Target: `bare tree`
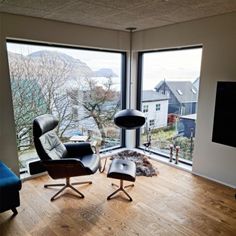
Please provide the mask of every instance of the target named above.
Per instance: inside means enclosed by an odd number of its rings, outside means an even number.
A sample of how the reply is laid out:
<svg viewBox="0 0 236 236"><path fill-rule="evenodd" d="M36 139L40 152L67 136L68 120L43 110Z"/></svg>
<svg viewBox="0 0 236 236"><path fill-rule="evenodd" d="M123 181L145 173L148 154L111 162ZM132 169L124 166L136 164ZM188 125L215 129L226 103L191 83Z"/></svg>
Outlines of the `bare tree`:
<svg viewBox="0 0 236 236"><path fill-rule="evenodd" d="M41 114L50 113L58 117L60 122L58 126L58 133L61 137L73 120L73 116L71 112L71 100L68 96L68 92L65 88L65 84L70 73L73 68L73 64L70 63L57 56L48 56L48 54L43 54L36 58L26 57L18 54L16 55L9 53L9 62L13 101L15 121L15 125L17 134L17 139L18 149L32 145L32 132L31 130L33 118Z"/></svg>
<svg viewBox="0 0 236 236"><path fill-rule="evenodd" d="M17 57L9 56L9 63L12 93L14 111L15 125L17 136L17 141L18 149L29 147L32 143L31 126L32 128L32 118L38 115L42 114L46 112L45 101L40 86L36 80L30 76L31 66L31 62L23 56L18 55Z"/></svg>
<svg viewBox="0 0 236 236"><path fill-rule="evenodd" d="M84 78L84 80L80 81L78 86L80 89L79 95L74 92L70 94L73 99L77 102L79 106L82 106L84 110L84 114L80 118L80 120L91 118L93 119L96 125L100 132L102 140L102 145L104 144L106 136L107 136L105 131L107 127L111 127L114 126L113 121L114 116L116 112L120 109L120 93L113 88L114 84L111 77L110 77L99 83L99 81L93 78Z"/></svg>
<svg viewBox="0 0 236 236"><path fill-rule="evenodd" d="M46 107L47 113L53 114L58 118L59 122L57 128L57 132L60 137L62 137L64 133L68 128L72 126L73 121L72 106L72 100L68 96L68 92L66 87L66 83L68 82L70 75L74 68L74 64L70 61L67 61L60 57L56 54L49 57L48 54L42 54L37 60L37 70L36 74L40 85L42 89L42 92L46 102Z"/></svg>
<svg viewBox="0 0 236 236"><path fill-rule="evenodd" d="M78 127L79 122L92 119L100 133L103 144L105 141L107 128L114 126L113 122L113 118L115 114L120 107L120 93L115 90L111 75L104 79L95 80L92 76L91 70L78 60L64 57L61 54L44 51L32 56L25 56L17 54L9 54L9 59L11 80L15 119L18 147L19 149L32 143L32 132L31 130L33 118L41 114L50 113L56 116L60 120L57 129L58 136L62 137L67 130L71 130L75 127ZM83 107L83 114L77 114L76 108ZM69 86L69 81L72 82L73 86ZM27 143L22 139L28 139Z"/></svg>

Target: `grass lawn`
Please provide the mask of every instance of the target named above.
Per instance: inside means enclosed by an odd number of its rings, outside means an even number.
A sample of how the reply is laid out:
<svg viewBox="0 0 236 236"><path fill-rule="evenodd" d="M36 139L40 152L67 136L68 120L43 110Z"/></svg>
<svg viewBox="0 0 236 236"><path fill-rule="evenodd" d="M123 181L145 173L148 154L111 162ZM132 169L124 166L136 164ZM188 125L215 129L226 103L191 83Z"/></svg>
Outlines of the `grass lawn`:
<svg viewBox="0 0 236 236"><path fill-rule="evenodd" d="M160 151L164 153L169 155L170 150L169 149L170 144L172 144L176 146L180 146L179 157L188 160L192 160L192 155L191 148L193 152L193 150L194 146L190 139L186 137L176 137L177 133L175 129L173 128L171 129L165 130L163 129L155 130L151 132L151 148L154 150ZM141 134L141 144L147 142L147 134Z"/></svg>

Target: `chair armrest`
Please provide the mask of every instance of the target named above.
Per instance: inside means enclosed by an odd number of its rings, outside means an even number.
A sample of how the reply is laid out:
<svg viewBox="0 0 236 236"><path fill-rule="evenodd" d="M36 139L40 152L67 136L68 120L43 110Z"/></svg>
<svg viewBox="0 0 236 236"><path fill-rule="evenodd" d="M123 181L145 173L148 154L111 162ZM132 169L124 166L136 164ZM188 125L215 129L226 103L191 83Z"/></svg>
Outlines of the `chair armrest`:
<svg viewBox="0 0 236 236"><path fill-rule="evenodd" d="M91 155L86 155L81 158L81 161L86 168L88 168L91 172L91 174L96 172L100 167L100 159L98 155L94 154L89 154Z"/></svg>
<svg viewBox="0 0 236 236"><path fill-rule="evenodd" d="M64 144L67 150L68 154L67 156L70 158L76 157L78 157L76 158L81 157L85 155L93 154L93 151L89 142L83 142L79 143L66 143Z"/></svg>

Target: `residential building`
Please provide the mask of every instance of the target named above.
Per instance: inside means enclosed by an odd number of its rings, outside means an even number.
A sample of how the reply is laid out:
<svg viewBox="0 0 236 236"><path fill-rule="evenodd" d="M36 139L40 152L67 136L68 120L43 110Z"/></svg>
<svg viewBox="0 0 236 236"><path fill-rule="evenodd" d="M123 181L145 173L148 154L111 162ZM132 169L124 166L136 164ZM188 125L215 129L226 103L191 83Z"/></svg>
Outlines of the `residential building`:
<svg viewBox="0 0 236 236"><path fill-rule="evenodd" d="M167 126L168 112L168 101L169 97L166 95L161 94L156 92L152 90L144 90L142 93L142 110L145 114L146 118L146 124L145 128L155 129Z"/></svg>
<svg viewBox="0 0 236 236"><path fill-rule="evenodd" d="M196 114L189 114L191 115L180 116L179 119L177 127L178 129L178 135L180 135L189 138L195 137L196 119Z"/></svg>
<svg viewBox="0 0 236 236"><path fill-rule="evenodd" d="M199 90L200 80L200 78L198 76L195 81L194 80L193 84L197 89L198 90Z"/></svg>
<svg viewBox="0 0 236 236"><path fill-rule="evenodd" d="M196 87L189 81L172 81L164 80L159 83L159 84L155 86L156 91L163 94L167 95L170 97L169 102L168 113L174 113L180 115L185 115L192 114L196 113L197 109L198 91Z"/></svg>

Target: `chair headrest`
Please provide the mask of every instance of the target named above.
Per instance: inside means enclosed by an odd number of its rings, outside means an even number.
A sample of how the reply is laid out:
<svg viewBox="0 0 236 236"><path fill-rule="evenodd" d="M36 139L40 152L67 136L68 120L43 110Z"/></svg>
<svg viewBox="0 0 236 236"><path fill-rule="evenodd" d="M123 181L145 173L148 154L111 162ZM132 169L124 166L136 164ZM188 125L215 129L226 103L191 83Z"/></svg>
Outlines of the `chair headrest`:
<svg viewBox="0 0 236 236"><path fill-rule="evenodd" d="M43 134L49 131L54 129L58 124L59 120L52 115L50 114L45 114L40 116L39 116L34 119L33 124L33 133L34 137L39 137Z"/></svg>

